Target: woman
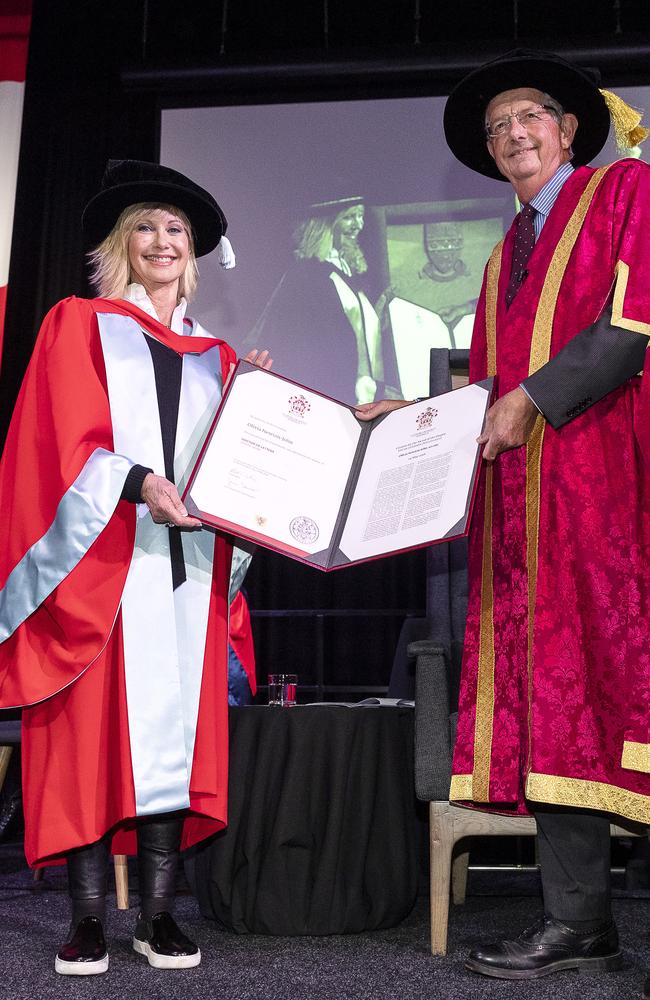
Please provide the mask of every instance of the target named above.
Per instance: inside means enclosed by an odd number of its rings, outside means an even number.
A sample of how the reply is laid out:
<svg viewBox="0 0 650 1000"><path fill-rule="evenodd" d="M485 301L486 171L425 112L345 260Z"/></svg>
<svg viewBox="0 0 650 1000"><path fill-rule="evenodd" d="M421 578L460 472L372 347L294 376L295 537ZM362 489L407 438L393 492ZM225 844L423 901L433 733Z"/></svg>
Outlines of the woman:
<svg viewBox="0 0 650 1000"><path fill-rule="evenodd" d="M391 334L382 329L381 318L385 302L384 295L374 307L370 300L367 279L368 266L360 241L365 222L365 208L361 197L353 196L311 204L293 235L294 261L284 274L249 336L253 343L261 336L271 348L277 370L298 382L351 403L366 403L382 396L399 397L399 383Z"/></svg>
<svg viewBox="0 0 650 1000"><path fill-rule="evenodd" d="M56 956L56 971L64 975L106 972L108 959L103 932L108 852L135 853L137 845L141 906L132 946L156 968L197 966L201 952L179 929L171 916L178 852L225 826L227 781L227 642L231 545L188 514L180 495L235 359L232 349L185 316L186 303L197 285L196 259L222 244L227 222L214 198L187 178L168 168L137 161L110 161L99 194L85 208L83 223L99 299L66 299L54 307L44 321L15 410L0 471L3 516L0 537L0 706L23 705L23 754L26 857L33 866L67 859L72 911L71 934ZM269 368L268 356L253 351L246 358Z"/></svg>

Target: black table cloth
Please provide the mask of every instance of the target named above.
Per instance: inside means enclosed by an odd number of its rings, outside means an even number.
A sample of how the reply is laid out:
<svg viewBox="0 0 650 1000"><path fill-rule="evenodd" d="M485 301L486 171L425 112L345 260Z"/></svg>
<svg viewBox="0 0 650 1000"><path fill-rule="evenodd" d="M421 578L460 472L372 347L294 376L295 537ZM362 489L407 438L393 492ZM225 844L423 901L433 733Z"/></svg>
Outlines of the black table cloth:
<svg viewBox="0 0 650 1000"><path fill-rule="evenodd" d="M345 933L394 926L407 915L415 902L418 878L413 781L413 709L389 707L347 707L321 705L290 708L251 707L230 709L229 828L193 849L185 859L185 870L204 916L235 932L286 935Z"/></svg>

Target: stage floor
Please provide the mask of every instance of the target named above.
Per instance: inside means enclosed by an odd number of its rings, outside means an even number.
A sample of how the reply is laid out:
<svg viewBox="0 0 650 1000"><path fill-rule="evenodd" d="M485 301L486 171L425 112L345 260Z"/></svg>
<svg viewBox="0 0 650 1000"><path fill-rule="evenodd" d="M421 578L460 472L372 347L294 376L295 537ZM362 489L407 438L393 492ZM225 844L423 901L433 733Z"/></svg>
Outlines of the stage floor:
<svg viewBox="0 0 650 1000"><path fill-rule="evenodd" d="M488 935L497 937L520 929L535 919L542 908L535 874L470 872L467 904L451 908L448 956L434 959L428 951L428 898L420 896L413 911L397 928L354 935L318 937L271 937L221 932L201 917L195 899L180 885L176 916L182 927L201 947L203 964L192 970L156 971L130 949L130 939L136 915L137 883L132 869L132 905L130 911L116 911L114 894L109 895L107 930L111 962L107 975L74 980L54 974L54 954L67 929L69 919L64 868L48 869L43 881L35 884L23 858L21 844L0 844L0 996L5 1000L52 1000L77 996L107 1000L177 1000L365 1000L493 1000L500 997L516 1000L640 1000L650 960L650 890L627 892L615 887L614 910L625 955L625 968L619 973L589 977L567 972L529 983L509 984L476 976L464 970L463 960L468 950Z"/></svg>

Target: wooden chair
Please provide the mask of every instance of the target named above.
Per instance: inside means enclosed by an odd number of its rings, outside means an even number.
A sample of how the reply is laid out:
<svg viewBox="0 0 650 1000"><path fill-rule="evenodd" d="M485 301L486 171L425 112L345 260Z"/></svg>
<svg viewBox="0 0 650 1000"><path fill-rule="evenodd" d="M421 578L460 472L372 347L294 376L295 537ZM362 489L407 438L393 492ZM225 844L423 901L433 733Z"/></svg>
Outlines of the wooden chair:
<svg viewBox="0 0 650 1000"><path fill-rule="evenodd" d="M454 663L442 644L431 640L422 640L409 644L409 654L416 657L415 742L415 769L416 791L418 798L429 802L431 950L434 955L446 955L450 889L454 904L462 904L465 900L469 855L466 838L476 836L505 836L536 835L535 818L520 816L504 816L452 805L448 800L456 720L455 701L450 699L450 691L454 690L460 663L460 650L455 650ZM630 822L629 826L611 825L611 836L646 835L646 828Z"/></svg>
<svg viewBox="0 0 650 1000"><path fill-rule="evenodd" d="M17 720L1 720L0 725L0 792L4 783L8 769L10 760L15 747L21 744L21 723ZM114 868L117 904L117 909L128 909L129 899L127 857L123 855L114 855ZM34 881L42 879L44 870L43 868L34 869Z"/></svg>

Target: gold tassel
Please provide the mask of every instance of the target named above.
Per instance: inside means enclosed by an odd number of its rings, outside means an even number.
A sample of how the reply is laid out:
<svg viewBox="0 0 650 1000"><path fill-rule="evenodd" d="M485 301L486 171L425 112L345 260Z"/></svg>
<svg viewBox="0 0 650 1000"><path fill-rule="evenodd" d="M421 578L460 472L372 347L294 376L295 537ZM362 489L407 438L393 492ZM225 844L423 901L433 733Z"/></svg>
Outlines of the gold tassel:
<svg viewBox="0 0 650 1000"><path fill-rule="evenodd" d="M601 89L600 91L607 105L612 123L614 128L617 147L621 151L629 150L643 142L650 134L650 130L640 125L643 114L630 106L619 96L609 90Z"/></svg>

